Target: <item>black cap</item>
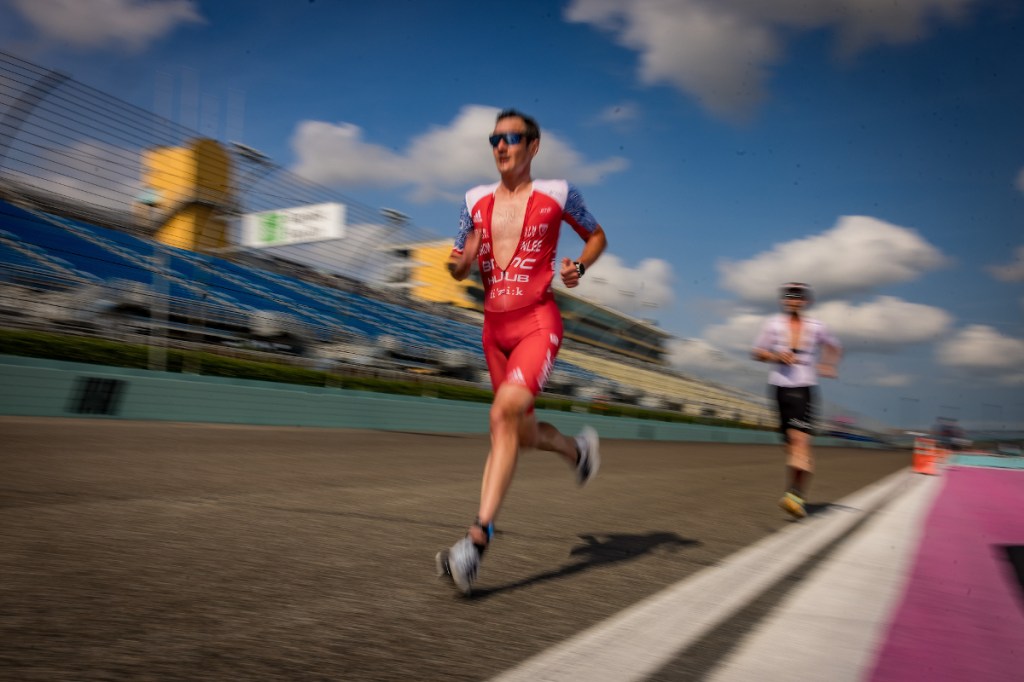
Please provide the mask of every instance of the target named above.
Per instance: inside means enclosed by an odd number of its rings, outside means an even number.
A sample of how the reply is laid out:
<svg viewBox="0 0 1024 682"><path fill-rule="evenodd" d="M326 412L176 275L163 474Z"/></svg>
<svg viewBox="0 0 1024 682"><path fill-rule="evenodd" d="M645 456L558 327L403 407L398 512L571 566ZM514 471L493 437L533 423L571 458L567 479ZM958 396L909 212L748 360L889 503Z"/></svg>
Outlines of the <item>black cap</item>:
<svg viewBox="0 0 1024 682"><path fill-rule="evenodd" d="M790 299L811 300L812 295L810 286L804 283L796 282L790 282L783 285L781 289L781 298Z"/></svg>

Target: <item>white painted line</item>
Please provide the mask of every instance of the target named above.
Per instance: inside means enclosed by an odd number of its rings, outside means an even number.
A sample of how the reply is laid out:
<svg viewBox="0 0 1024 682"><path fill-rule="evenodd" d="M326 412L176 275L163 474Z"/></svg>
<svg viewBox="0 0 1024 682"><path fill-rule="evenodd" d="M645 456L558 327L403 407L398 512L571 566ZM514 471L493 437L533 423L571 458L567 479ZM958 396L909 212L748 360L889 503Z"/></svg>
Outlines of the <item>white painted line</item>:
<svg viewBox="0 0 1024 682"><path fill-rule="evenodd" d="M943 480L935 476L915 476L907 493L875 515L824 564L794 590L757 628L735 653L728 657L710 678L714 682L788 682L801 679L820 679L824 670L830 682L853 682L865 679L874 662L877 647L884 637L893 611L899 604L923 529L923 523Z"/></svg>
<svg viewBox="0 0 1024 682"><path fill-rule="evenodd" d="M777 581L851 527L880 504L906 489L913 475L906 468L845 498L830 509L776 533L726 558L721 564L703 570L493 678L494 682L558 682L562 681L615 682L643 679L665 665L678 652L727 619Z"/></svg>

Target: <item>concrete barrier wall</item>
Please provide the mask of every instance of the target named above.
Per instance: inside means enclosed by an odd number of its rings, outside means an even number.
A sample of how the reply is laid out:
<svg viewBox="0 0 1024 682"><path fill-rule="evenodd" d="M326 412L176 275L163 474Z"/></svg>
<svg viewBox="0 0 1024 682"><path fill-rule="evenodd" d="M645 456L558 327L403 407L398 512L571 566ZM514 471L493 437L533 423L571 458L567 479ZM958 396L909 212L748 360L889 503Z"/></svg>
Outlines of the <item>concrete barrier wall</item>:
<svg viewBox="0 0 1024 682"><path fill-rule="evenodd" d="M0 355L0 415L174 421L369 429L439 433L487 433L488 405L424 397L402 396L324 387L308 387L268 382L149 371L4 355ZM768 444L780 442L777 433L546 410L538 410L539 417L572 434L585 424L595 426L604 438ZM817 444L853 446L858 444L833 438L818 438Z"/></svg>

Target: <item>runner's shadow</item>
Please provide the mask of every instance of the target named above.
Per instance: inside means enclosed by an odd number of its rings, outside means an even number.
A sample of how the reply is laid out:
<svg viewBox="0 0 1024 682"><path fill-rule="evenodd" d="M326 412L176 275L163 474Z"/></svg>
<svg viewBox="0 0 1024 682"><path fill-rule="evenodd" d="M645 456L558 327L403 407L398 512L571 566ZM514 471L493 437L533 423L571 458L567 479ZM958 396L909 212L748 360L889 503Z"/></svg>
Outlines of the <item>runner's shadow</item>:
<svg viewBox="0 0 1024 682"><path fill-rule="evenodd" d="M856 508L840 504L825 502L827 503L807 503L805 506L808 516L811 516L822 513L831 509L842 510L855 510Z"/></svg>
<svg viewBox="0 0 1024 682"><path fill-rule="evenodd" d="M786 520L790 523L799 523L808 519L824 513L830 510L847 511L861 511L859 508L841 504L825 502L827 503L805 503L806 518L798 518L787 515Z"/></svg>
<svg viewBox="0 0 1024 682"><path fill-rule="evenodd" d="M585 543L577 546L570 551L570 555L580 557L579 561L508 584L490 588L474 589L471 596L475 599L479 599L546 581L564 578L599 566L631 560L650 554L661 548L673 552L682 547L700 545L701 541L680 537L677 533L667 532L652 532L643 535L625 534L585 534L577 536Z"/></svg>
<svg viewBox="0 0 1024 682"><path fill-rule="evenodd" d="M819 514L827 510L833 506L832 503L805 503L805 509L808 516Z"/></svg>

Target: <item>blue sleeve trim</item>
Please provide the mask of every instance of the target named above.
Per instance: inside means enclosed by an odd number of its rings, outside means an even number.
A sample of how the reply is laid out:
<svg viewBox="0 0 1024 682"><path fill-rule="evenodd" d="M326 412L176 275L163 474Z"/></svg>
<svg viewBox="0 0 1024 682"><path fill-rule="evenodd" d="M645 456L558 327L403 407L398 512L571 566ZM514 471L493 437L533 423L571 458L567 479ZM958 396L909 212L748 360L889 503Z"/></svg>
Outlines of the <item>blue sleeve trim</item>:
<svg viewBox="0 0 1024 682"><path fill-rule="evenodd" d="M574 185L568 184L568 193L564 209L564 213L572 219L571 220L591 234L599 226L597 221L587 208L580 192Z"/></svg>
<svg viewBox="0 0 1024 682"><path fill-rule="evenodd" d="M455 240L454 249L460 252L464 250L467 237L474 228L473 221L468 207L464 202L459 220L458 232Z"/></svg>

